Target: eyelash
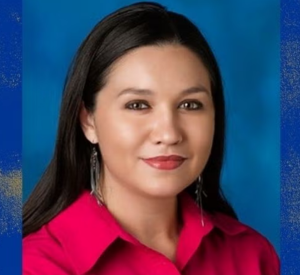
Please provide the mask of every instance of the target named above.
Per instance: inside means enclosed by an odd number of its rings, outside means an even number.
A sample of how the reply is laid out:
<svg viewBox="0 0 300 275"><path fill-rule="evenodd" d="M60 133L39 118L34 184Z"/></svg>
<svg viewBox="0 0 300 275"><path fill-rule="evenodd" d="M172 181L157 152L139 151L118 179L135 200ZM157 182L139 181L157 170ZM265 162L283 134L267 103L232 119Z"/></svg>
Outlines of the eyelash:
<svg viewBox="0 0 300 275"><path fill-rule="evenodd" d="M143 104L148 106L149 107L148 103L144 101L134 101L126 104L125 108L128 109L136 111L138 111L143 110L148 108L134 108L133 105L136 104ZM196 104L197 105L196 108L189 108L186 110L194 111L199 110L203 108L203 104L200 102L195 100L191 100L189 101L185 101L180 105L188 103L192 104Z"/></svg>

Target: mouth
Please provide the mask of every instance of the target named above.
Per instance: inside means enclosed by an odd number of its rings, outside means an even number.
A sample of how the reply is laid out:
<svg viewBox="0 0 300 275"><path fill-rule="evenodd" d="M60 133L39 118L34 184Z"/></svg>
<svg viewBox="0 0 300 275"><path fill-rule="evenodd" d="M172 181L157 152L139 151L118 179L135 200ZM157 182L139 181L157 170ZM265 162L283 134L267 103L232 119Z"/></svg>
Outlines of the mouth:
<svg viewBox="0 0 300 275"><path fill-rule="evenodd" d="M152 158L144 159L142 159L145 163L154 168L162 170L172 170L177 168L181 166L186 159L186 158L180 156L174 155L170 156L160 156Z"/></svg>

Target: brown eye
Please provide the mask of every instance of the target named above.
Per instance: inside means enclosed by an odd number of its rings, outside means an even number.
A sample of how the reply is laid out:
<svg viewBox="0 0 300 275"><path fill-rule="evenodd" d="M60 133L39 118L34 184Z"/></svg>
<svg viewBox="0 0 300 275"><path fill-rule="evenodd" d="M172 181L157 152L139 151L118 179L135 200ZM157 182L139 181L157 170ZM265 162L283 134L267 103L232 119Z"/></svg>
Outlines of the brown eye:
<svg viewBox="0 0 300 275"><path fill-rule="evenodd" d="M126 108L132 110L142 110L148 108L148 105L146 103L137 101L135 102L133 102L126 104Z"/></svg>
<svg viewBox="0 0 300 275"><path fill-rule="evenodd" d="M189 110L198 110L202 108L203 107L202 103L201 103L197 101L187 101L183 103L179 106L184 106L180 108L183 108Z"/></svg>

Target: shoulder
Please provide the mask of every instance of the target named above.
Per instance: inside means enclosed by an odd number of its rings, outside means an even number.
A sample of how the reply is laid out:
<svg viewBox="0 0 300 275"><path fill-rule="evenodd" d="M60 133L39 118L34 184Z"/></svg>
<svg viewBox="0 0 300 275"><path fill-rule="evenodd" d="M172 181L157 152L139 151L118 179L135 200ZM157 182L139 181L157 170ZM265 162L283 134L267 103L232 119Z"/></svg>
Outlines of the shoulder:
<svg viewBox="0 0 300 275"><path fill-rule="evenodd" d="M112 230L111 224L108 225L107 217L105 209L99 207L96 200L88 192L84 192L70 205L37 231L27 236L23 239L23 275L50 275L81 274L84 269L90 267L107 247L115 240L117 236L116 232Z"/></svg>
<svg viewBox="0 0 300 275"><path fill-rule="evenodd" d="M279 274L280 267L280 263L279 258L273 246L266 237L254 229L246 225L241 222L230 217L222 214L216 214L212 218L217 228L224 233L225 239L229 247L230 247L231 253L242 260L246 263L248 261L251 265L254 261L259 265L261 270L262 270L262 274Z"/></svg>
<svg viewBox="0 0 300 275"><path fill-rule="evenodd" d="M49 274L53 275L74 274L74 270L70 270L72 267L72 263L69 258L68 252L66 248L66 242L64 236L69 234L71 228L73 228L76 214L80 216L81 211L85 211L83 206L80 209L82 199L80 197L68 207L43 226L37 231L30 234L22 239L23 247L22 251L23 257L23 275L32 275L41 274L45 275Z"/></svg>
<svg viewBox="0 0 300 275"><path fill-rule="evenodd" d="M63 247L57 239L49 231L46 224L41 229L36 232L32 233L24 238L22 242L23 273L21 274L28 275L49 274L64 275L72 273L70 270L71 263L69 262L65 253Z"/></svg>

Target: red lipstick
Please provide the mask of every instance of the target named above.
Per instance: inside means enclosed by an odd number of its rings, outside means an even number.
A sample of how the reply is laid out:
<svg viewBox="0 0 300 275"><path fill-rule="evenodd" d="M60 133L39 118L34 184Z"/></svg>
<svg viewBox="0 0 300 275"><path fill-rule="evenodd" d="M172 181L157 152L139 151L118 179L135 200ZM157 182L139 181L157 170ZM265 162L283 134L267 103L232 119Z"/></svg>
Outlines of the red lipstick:
<svg viewBox="0 0 300 275"><path fill-rule="evenodd" d="M169 156L159 156L151 158L143 159L144 163L145 162L152 167L163 170L170 170L178 168L185 160L186 158L176 155L171 155Z"/></svg>

